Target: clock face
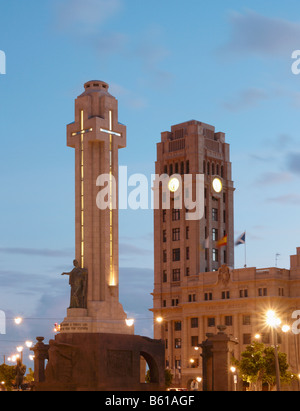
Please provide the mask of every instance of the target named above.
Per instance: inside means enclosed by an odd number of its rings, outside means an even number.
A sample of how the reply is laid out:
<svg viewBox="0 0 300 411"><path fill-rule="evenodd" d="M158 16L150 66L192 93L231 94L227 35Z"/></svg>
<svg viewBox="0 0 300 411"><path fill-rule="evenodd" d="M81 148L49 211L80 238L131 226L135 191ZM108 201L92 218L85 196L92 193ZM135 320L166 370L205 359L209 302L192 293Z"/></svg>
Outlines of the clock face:
<svg viewBox="0 0 300 411"><path fill-rule="evenodd" d="M173 178L171 178L168 184L168 187L171 192L176 192L178 189L180 185L180 184L179 180L175 177Z"/></svg>
<svg viewBox="0 0 300 411"><path fill-rule="evenodd" d="M223 187L222 182L219 178L214 178L212 185L214 190L216 193L220 193L221 192Z"/></svg>

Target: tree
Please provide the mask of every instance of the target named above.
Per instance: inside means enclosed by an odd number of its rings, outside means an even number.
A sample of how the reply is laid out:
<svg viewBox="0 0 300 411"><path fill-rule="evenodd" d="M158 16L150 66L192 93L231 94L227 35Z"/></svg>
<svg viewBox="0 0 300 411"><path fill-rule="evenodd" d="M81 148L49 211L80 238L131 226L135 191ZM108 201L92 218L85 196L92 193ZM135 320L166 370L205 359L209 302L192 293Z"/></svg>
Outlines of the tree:
<svg viewBox="0 0 300 411"><path fill-rule="evenodd" d="M247 346L245 351L241 355L241 361L233 360L234 365L236 365L239 370L242 379L250 384L250 389L255 391L263 389L261 384L268 383L269 387L274 387L276 383L275 351L274 347L267 347L262 343L253 340L252 344ZM278 353L280 376L282 382L291 382L293 376L288 370L289 366L287 362L287 357L285 353L279 352Z"/></svg>
<svg viewBox="0 0 300 411"><path fill-rule="evenodd" d="M169 369L165 369L165 384L166 388L169 388L171 385L173 380L173 376L172 372ZM146 383L150 383L150 370L148 370L146 374L146 375L145 379Z"/></svg>
<svg viewBox="0 0 300 411"><path fill-rule="evenodd" d="M5 385L4 385L7 390L11 390L16 376L15 366L9 366L5 364L1 364L3 365L0 365L0 381L5 383Z"/></svg>

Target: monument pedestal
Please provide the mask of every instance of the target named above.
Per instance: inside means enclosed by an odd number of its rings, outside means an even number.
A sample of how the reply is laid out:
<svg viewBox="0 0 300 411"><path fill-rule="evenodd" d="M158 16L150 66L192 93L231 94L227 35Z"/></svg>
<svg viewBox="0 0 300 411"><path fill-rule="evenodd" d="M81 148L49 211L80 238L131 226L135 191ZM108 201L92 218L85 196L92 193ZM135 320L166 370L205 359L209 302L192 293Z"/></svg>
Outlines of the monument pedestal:
<svg viewBox="0 0 300 411"><path fill-rule="evenodd" d="M67 309L67 316L61 324L60 327L61 334L70 333L101 333L124 334L134 335L134 326L128 327L125 321L127 317L121 304L118 301L113 303L103 302L96 302L89 304L89 309L77 308L71 308Z"/></svg>
<svg viewBox="0 0 300 411"><path fill-rule="evenodd" d="M160 340L155 340L145 337L130 335L123 335L100 333L67 333L57 335L54 340L50 340L48 350L48 362L45 372L45 378L41 377L40 382L35 384L35 390L40 391L148 391L165 390L164 365L164 342ZM147 362L150 372L151 383L147 384L141 381L140 372L144 365L143 358ZM44 345L39 342L32 350L38 359L40 351L45 351ZM38 363L36 368L41 369Z"/></svg>

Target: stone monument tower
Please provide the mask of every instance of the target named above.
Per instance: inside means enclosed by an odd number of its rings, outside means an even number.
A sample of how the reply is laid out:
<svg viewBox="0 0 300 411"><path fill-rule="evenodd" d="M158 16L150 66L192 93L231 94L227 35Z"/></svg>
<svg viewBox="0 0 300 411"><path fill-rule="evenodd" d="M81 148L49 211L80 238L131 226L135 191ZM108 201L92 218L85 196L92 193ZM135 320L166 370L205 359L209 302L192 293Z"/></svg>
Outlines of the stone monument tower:
<svg viewBox="0 0 300 411"><path fill-rule="evenodd" d="M134 328L126 325L127 318L119 299L118 226L118 149L126 146L126 127L118 123L118 102L108 91L109 85L100 81L90 81L84 85L85 91L75 100L75 122L67 126L67 145L75 149L75 208L76 246L74 266L71 272L62 274L68 276L71 289L70 305L67 311L67 316L61 324L61 330L49 344L43 344L44 337L37 337L38 342L32 349L35 354L35 389L41 391L72 391L89 390L93 391L122 390L163 390L165 382L164 371L164 341L134 335ZM145 384L145 360L149 366L150 383ZM48 360L46 370L44 360Z"/></svg>
<svg viewBox="0 0 300 411"><path fill-rule="evenodd" d="M109 85L101 81L89 81L84 85L85 91L75 100L75 121L67 126L67 145L75 149L75 247L76 259L74 263L75 267L71 273L63 273L70 275L71 293L71 303L67 313L67 317L61 325L61 333L76 332L97 332L133 334L133 327L128 327L125 322L126 316L119 301L118 220L118 149L126 147L126 127L118 122L118 102L108 91ZM108 194L96 201L101 190Z"/></svg>

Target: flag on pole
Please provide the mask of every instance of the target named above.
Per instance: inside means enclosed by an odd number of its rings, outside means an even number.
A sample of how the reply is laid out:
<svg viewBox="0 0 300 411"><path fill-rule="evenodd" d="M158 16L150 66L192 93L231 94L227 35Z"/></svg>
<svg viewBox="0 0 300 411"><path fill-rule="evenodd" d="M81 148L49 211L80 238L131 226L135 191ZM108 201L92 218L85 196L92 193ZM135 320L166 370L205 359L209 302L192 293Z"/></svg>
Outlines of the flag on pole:
<svg viewBox="0 0 300 411"><path fill-rule="evenodd" d="M235 243L235 246L242 245L240 244L245 244L246 242L246 232L244 232L238 239Z"/></svg>
<svg viewBox="0 0 300 411"><path fill-rule="evenodd" d="M224 237L217 242L217 247L222 247L227 245L228 240L228 236L226 234Z"/></svg>

